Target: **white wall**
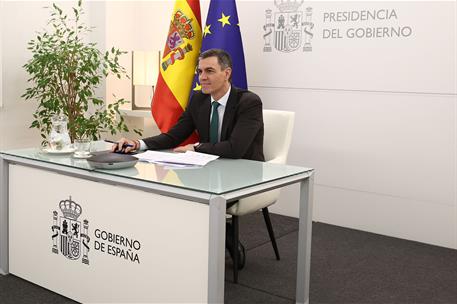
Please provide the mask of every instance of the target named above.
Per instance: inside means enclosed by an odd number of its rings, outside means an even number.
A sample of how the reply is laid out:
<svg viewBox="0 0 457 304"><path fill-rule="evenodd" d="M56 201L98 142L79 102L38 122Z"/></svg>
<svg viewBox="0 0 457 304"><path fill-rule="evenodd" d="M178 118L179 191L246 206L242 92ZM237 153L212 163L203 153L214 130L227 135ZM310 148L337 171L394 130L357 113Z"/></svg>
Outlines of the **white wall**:
<svg viewBox="0 0 457 304"><path fill-rule="evenodd" d="M2 5L2 18L0 19L2 32L2 50L1 54L2 58L2 94L3 106L0 110L0 148L4 149L32 144L39 144L39 137L38 132L30 131L28 127L32 120L33 104L22 102L20 96L25 91L27 75L21 67L27 60L27 56L26 43L33 37L34 31L27 27L33 26L37 20L43 20L43 16L37 8L43 6L43 3L31 3L27 5L23 2L4 2Z"/></svg>
<svg viewBox="0 0 457 304"><path fill-rule="evenodd" d="M2 39L3 41L2 34L3 30L2 29L2 24L0 21L0 112L3 105L2 102L2 81L3 83L2 76ZM0 1L0 20L4 19L3 18L3 3L4 2ZM2 146L1 142L2 140L0 137L0 147Z"/></svg>

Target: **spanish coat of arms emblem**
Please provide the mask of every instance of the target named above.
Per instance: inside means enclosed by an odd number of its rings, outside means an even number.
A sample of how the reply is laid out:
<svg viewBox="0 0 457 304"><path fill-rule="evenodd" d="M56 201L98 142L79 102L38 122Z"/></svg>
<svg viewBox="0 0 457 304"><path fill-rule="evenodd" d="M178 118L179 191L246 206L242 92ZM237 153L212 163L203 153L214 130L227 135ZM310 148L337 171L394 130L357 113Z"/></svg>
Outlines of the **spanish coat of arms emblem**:
<svg viewBox="0 0 457 304"><path fill-rule="evenodd" d="M53 225L51 226L53 243L52 250L53 253L58 254L59 252L58 247L62 255L71 260L76 260L80 258L82 251L82 263L89 265L88 251L89 253L89 244L90 239L87 233L89 224L88 220L84 220L82 227L80 222L78 219L82 212L81 206L72 200L70 195L69 199L60 201L59 205L62 215L58 216L58 211L53 211Z"/></svg>
<svg viewBox="0 0 457 304"><path fill-rule="evenodd" d="M185 40L190 40L195 38L195 32L192 26L192 19L187 17L181 10L177 10L173 16L170 26L169 32L166 45L170 53L170 57L162 62L162 69L165 71L170 66L174 64L176 60L183 60L186 54L187 53L192 51L192 45L189 43L185 44ZM168 53L166 49L166 53Z"/></svg>
<svg viewBox="0 0 457 304"><path fill-rule="evenodd" d="M305 13L298 10L304 1L299 2L298 0L275 0L274 4L280 11L273 14L271 9L266 10L266 22L263 27L265 32L263 36L265 41L263 52L272 52L272 42L274 45L275 49L281 52L291 52L297 50L303 45L303 51L312 51L311 40L313 36L312 30L315 25L311 22L312 16L312 8L306 8Z"/></svg>

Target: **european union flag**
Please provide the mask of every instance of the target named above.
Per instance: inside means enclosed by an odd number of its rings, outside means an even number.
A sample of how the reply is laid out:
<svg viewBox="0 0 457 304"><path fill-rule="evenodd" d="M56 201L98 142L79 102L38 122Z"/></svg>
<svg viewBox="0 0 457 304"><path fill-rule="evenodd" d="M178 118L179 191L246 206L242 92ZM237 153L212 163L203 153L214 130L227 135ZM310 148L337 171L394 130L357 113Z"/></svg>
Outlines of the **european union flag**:
<svg viewBox="0 0 457 304"><path fill-rule="evenodd" d="M235 0L211 0L205 25L203 31L203 38L201 52L214 48L222 49L226 51L230 54L233 63L232 80L232 84L238 88L247 89L247 83L245 63L240 29ZM200 86L198 82L198 76L197 76L192 87L194 91L201 90Z"/></svg>

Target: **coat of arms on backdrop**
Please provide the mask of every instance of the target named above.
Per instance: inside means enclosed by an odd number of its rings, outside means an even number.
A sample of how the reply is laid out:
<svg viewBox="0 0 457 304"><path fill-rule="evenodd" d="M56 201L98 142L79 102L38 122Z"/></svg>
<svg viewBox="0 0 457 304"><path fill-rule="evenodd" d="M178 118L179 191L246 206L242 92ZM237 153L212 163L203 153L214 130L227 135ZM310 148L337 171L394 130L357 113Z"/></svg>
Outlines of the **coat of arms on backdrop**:
<svg viewBox="0 0 457 304"><path fill-rule="evenodd" d="M266 22L263 27L265 32L263 36L265 42L263 50L265 52L272 52L272 43L276 50L283 52L290 52L298 50L303 45L302 51L312 51L311 41L313 37L312 30L314 26L312 22L312 7L305 8L305 12L298 10L305 0L275 0L274 4L280 10L273 13L271 9L266 10Z"/></svg>
<svg viewBox="0 0 457 304"><path fill-rule="evenodd" d="M60 248L60 252L66 257L71 260L76 260L80 258L82 251L82 263L89 265L88 253L89 251L89 244L90 239L87 233L89 222L86 220L83 221L83 225L81 228L81 223L78 219L82 212L81 206L72 200L70 195L70 199L60 201L59 205L62 215L58 217L58 211L53 211L52 241L53 240L52 252L58 255L59 251L58 248Z"/></svg>

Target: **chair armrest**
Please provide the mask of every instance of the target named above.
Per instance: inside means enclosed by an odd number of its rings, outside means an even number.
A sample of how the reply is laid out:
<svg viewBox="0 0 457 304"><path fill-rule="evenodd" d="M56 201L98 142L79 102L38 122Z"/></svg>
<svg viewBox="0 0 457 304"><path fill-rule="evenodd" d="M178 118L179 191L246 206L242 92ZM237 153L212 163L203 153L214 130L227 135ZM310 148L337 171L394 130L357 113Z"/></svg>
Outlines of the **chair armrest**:
<svg viewBox="0 0 457 304"><path fill-rule="evenodd" d="M267 161L267 163L280 164L285 164L286 160L285 161L284 157L280 156L277 157Z"/></svg>

